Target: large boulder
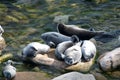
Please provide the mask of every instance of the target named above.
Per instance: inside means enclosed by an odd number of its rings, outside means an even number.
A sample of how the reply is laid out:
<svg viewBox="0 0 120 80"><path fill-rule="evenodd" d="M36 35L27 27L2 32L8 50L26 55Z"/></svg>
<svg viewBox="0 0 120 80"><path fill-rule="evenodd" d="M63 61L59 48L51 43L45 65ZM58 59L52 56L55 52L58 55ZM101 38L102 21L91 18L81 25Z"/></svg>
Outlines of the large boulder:
<svg viewBox="0 0 120 80"><path fill-rule="evenodd" d="M69 72L71 73L67 73L57 77L51 80L96 80L94 76L91 74L84 74L77 72Z"/></svg>
<svg viewBox="0 0 120 80"><path fill-rule="evenodd" d="M117 48L109 52L104 53L104 54L99 57L98 61L100 68L104 71L110 71L115 69L119 67L120 67L120 47L118 48Z"/></svg>
<svg viewBox="0 0 120 80"><path fill-rule="evenodd" d="M5 40L2 36L2 35L4 32L4 30L0 24L0 54L1 56L1 52L4 48L5 50L6 44Z"/></svg>

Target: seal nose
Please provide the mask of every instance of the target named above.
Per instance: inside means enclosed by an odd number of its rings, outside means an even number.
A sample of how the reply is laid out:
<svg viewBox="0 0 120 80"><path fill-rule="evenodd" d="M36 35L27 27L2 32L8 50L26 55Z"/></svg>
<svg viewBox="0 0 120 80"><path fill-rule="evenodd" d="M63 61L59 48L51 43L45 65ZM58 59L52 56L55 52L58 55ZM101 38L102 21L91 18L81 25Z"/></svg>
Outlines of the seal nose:
<svg viewBox="0 0 120 80"><path fill-rule="evenodd" d="M72 58L67 58L66 61L67 64L72 65L73 63L73 62Z"/></svg>
<svg viewBox="0 0 120 80"><path fill-rule="evenodd" d="M73 63L71 59L69 60L69 64L72 64Z"/></svg>

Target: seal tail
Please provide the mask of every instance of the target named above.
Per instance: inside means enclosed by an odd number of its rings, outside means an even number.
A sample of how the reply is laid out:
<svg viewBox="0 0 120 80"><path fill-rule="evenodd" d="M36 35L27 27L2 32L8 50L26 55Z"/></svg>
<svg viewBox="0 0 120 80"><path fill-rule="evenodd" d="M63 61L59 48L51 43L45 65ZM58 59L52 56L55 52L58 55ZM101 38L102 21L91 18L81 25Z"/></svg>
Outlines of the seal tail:
<svg viewBox="0 0 120 80"><path fill-rule="evenodd" d="M105 31L96 31L96 35L100 35L105 33Z"/></svg>

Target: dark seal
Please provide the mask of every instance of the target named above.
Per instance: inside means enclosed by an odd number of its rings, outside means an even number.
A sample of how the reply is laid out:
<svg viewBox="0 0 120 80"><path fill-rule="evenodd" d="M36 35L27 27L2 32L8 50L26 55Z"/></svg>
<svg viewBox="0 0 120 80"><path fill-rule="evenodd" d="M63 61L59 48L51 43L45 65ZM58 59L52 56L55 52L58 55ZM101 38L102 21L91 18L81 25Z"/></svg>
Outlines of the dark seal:
<svg viewBox="0 0 120 80"><path fill-rule="evenodd" d="M72 25L58 24L57 28L58 32L64 35L69 36L75 35L78 36L80 40L88 40L94 37L103 33L105 32L101 31L92 31L85 29L77 27L79 26Z"/></svg>

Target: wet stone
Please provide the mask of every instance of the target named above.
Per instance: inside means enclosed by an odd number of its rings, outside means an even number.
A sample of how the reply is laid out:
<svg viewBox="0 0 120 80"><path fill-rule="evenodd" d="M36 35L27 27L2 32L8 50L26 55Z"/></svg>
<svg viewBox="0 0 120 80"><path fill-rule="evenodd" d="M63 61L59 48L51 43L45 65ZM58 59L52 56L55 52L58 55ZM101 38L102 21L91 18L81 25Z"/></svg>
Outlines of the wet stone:
<svg viewBox="0 0 120 80"><path fill-rule="evenodd" d="M48 77L47 76L45 73L35 72L17 72L17 73L14 79L12 80L52 80Z"/></svg>
<svg viewBox="0 0 120 80"><path fill-rule="evenodd" d="M73 15L58 15L60 16L55 16L54 20L52 21L55 23L68 23L70 19Z"/></svg>
<svg viewBox="0 0 120 80"><path fill-rule="evenodd" d="M96 72L90 72L95 76L96 80L107 80L107 78L100 73Z"/></svg>
<svg viewBox="0 0 120 80"><path fill-rule="evenodd" d="M102 70L108 72L106 71L111 71L116 69L119 68L120 64L120 47L118 48L117 48L111 51L105 53L99 57L98 62L98 63Z"/></svg>
<svg viewBox="0 0 120 80"><path fill-rule="evenodd" d="M91 74L84 74L77 72L69 72L71 73L67 73L57 77L51 80L96 80L94 76Z"/></svg>
<svg viewBox="0 0 120 80"><path fill-rule="evenodd" d="M118 78L120 79L120 71L114 71L112 72L108 72L108 73L111 77Z"/></svg>

